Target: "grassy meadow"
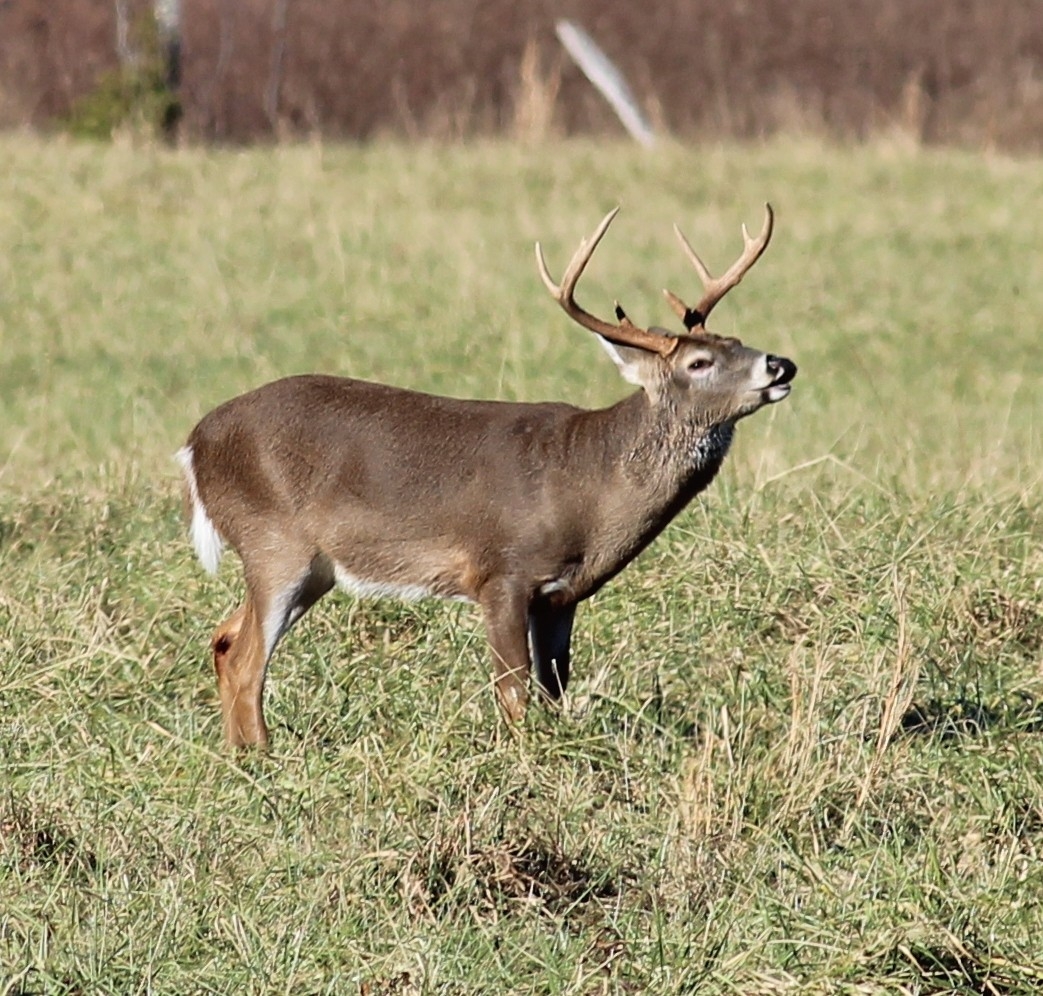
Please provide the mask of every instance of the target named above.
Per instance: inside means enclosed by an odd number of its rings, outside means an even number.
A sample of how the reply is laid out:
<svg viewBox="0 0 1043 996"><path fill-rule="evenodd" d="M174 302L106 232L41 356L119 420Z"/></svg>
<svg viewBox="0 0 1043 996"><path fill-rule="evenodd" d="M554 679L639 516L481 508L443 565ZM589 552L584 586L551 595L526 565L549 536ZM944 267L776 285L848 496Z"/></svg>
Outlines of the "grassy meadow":
<svg viewBox="0 0 1043 996"><path fill-rule="evenodd" d="M79 144L11 135L0 144L0 994L158 994L1035 993L1043 983L1043 163L882 142L845 150L806 140L641 152L623 144L290 146L246 151ZM531 244L540 238L554 273L612 205L624 208L591 264L578 296L596 314L618 297L636 322L673 325L659 289L695 298L697 282L669 230L677 220L712 270L724 268L741 249L740 222L759 228L765 199L778 211L774 244L710 324L800 366L792 397L743 423L721 477L644 555L577 614L573 686L561 714L535 707L517 737L497 717L478 617L467 606L326 598L280 645L267 691L272 752L241 756L224 752L207 639L242 594L234 555L212 579L195 562L182 521L174 454L198 417L222 400L285 373L329 371L459 396L608 404L628 390L590 335L563 316L537 279Z"/></svg>

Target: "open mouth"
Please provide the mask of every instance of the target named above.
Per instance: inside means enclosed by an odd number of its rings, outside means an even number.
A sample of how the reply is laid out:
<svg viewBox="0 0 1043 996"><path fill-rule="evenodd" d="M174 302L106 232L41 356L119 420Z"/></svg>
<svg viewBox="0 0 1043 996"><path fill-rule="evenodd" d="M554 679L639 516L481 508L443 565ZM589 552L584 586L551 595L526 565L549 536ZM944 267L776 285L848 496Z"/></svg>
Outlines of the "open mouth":
<svg viewBox="0 0 1043 996"><path fill-rule="evenodd" d="M777 372L771 384L764 391L764 397L767 403L775 403L787 397L791 390L791 383L797 372L797 367L790 360L779 357L770 357L769 362L769 369Z"/></svg>

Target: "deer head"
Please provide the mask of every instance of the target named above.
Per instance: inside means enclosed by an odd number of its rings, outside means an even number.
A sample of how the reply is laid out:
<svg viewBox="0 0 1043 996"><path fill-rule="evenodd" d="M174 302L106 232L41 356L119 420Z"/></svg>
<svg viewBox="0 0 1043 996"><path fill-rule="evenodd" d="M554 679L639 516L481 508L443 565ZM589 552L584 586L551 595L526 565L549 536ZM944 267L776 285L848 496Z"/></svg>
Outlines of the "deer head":
<svg viewBox="0 0 1043 996"><path fill-rule="evenodd" d="M575 288L595 250L620 208L608 213L590 238L583 240L571 260L559 285L550 275L539 242L536 246L537 265L545 286L569 316L586 329L595 332L627 381L643 388L653 403L684 412L706 427L737 420L787 396L797 367L789 360L745 347L738 338L718 336L706 329L705 321L716 304L739 282L766 249L773 231L773 211L768 204L762 231L753 239L743 224L744 251L722 277L714 278L675 224L675 230L681 245L704 285L704 294L692 309L668 289L663 293L684 324L687 333L675 336L658 327L640 328L632 322L617 301L615 308L616 322L608 322L589 313L574 300Z"/></svg>

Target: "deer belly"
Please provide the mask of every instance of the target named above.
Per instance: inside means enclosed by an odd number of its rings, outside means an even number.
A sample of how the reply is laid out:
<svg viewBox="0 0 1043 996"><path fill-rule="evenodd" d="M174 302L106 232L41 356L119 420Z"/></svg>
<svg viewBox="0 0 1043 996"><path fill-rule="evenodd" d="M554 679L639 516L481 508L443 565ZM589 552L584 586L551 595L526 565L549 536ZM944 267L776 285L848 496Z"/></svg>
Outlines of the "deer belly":
<svg viewBox="0 0 1043 996"><path fill-rule="evenodd" d="M334 579L339 588L358 597L393 597L401 600L412 601L433 597L470 602L474 601L452 577L440 576L427 577L410 571L408 576L398 576L394 573L378 576L370 576L334 562Z"/></svg>

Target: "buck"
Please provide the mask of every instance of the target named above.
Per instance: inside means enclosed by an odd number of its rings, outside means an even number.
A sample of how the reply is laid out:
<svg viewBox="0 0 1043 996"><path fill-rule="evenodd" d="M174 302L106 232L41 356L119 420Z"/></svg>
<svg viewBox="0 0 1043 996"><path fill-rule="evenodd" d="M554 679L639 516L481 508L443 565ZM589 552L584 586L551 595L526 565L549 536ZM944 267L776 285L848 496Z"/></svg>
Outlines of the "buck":
<svg viewBox="0 0 1043 996"><path fill-rule="evenodd" d="M585 410L563 403L516 403L453 399L347 378L311 374L278 380L220 405L198 422L180 453L194 547L205 569L215 573L226 542L242 560L247 595L242 604L213 634L212 648L227 743L238 746L268 743L262 697L268 663L281 636L335 585L359 595L436 596L478 603L484 619L499 706L512 725L526 714L530 667L543 697L558 701L569 680L571 635L576 607L627 566L716 475L731 444L735 422L787 396L797 368L790 360L746 347L738 339L711 334L704 325L711 311L760 257L772 235L773 213L767 204L764 225L755 239L743 228L744 251L723 276L714 279L676 226L681 245L704 285L703 297L691 308L669 291L663 292L687 330L675 337L662 329L637 327L616 304L614 322L595 317L575 302L575 286L619 208L609 213L590 238L582 241L558 285L550 275L538 242L535 255L543 283L571 319L597 336L627 380L641 389L604 410Z"/></svg>

